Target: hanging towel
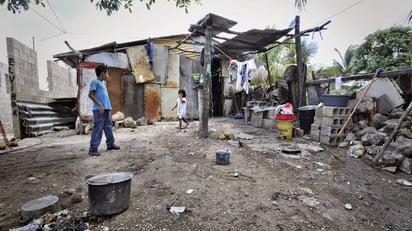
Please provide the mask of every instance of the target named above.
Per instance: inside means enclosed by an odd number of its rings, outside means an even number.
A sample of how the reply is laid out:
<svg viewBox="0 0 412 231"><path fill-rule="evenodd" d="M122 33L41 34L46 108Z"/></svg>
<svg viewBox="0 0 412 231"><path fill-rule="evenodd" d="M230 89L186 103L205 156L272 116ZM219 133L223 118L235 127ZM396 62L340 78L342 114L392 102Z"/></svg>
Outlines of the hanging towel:
<svg viewBox="0 0 412 231"><path fill-rule="evenodd" d="M342 77L336 77L335 80L335 89L337 89L337 90L341 88L342 86Z"/></svg>

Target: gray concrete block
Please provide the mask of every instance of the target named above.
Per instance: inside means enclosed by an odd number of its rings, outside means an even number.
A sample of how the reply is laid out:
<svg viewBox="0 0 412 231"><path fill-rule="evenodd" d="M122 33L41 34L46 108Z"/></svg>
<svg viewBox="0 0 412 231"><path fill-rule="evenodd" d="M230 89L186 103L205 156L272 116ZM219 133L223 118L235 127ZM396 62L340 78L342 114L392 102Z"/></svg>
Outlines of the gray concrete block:
<svg viewBox="0 0 412 231"><path fill-rule="evenodd" d="M256 127L261 128L263 125L263 111L256 112L252 111L251 114L251 119L250 121L251 125Z"/></svg>
<svg viewBox="0 0 412 231"><path fill-rule="evenodd" d="M336 146L345 139L343 138L345 137L337 136L325 136L321 135L320 138L320 142L321 144L325 144L331 146Z"/></svg>
<svg viewBox="0 0 412 231"><path fill-rule="evenodd" d="M263 119L262 126L262 127L267 129L271 129L276 127L276 120L274 119Z"/></svg>
<svg viewBox="0 0 412 231"><path fill-rule="evenodd" d="M326 136L333 136L338 135L342 127L343 126L339 125L337 126L322 126L320 130L321 135ZM349 129L347 126L344 130L344 133L343 131L342 136L346 135L349 130Z"/></svg>
<svg viewBox="0 0 412 231"><path fill-rule="evenodd" d="M326 126L336 126L340 125L341 126L346 122L347 118L347 116L336 116L334 117L323 117L320 121L318 120L316 122L317 125L321 125L322 127ZM317 116L316 119L318 119L319 118Z"/></svg>
<svg viewBox="0 0 412 231"><path fill-rule="evenodd" d="M312 124L311 127L310 133L311 139L312 141L319 142L320 140L320 126L316 125L317 124Z"/></svg>
<svg viewBox="0 0 412 231"><path fill-rule="evenodd" d="M328 117L335 116L349 116L352 110L352 108L348 107L337 107L323 106L325 107L318 108L316 109L315 114L315 115L322 116L330 116Z"/></svg>

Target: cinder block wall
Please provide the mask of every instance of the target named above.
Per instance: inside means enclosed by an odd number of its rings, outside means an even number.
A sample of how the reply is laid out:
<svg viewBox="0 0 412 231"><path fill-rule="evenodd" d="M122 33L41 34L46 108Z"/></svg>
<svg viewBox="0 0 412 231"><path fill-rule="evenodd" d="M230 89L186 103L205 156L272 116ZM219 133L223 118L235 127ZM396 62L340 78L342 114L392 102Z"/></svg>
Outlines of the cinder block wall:
<svg viewBox="0 0 412 231"><path fill-rule="evenodd" d="M53 98L74 97L77 95L77 87L75 74L71 74L70 70L51 62L51 61L47 63L48 67L48 82L50 90L48 91L39 90L39 79L37 57L37 52L24 44L13 38L7 38L7 49L9 61L9 69L14 69L15 77L13 83L14 92L16 95L16 101L24 101L40 103L49 103ZM10 121L12 121L14 136L17 137L21 137L20 131L21 131L18 117L13 112L14 108L11 108L11 117ZM6 81L7 95L0 95L0 102L9 102L9 107L12 107L10 97L11 81ZM14 65L10 65L10 59L14 59ZM9 71L5 72L10 75Z"/></svg>
<svg viewBox="0 0 412 231"><path fill-rule="evenodd" d="M17 101L24 101L44 103L48 103L48 92L39 89L39 79L37 61L37 52L20 42L13 38L7 38L7 50L9 58L14 58L15 63L14 67L15 73L14 88L16 95Z"/></svg>
<svg viewBox="0 0 412 231"><path fill-rule="evenodd" d="M7 91L7 84L6 86L7 78L8 68L7 64L3 63L0 62L0 114L0 119L7 133L12 132L12 113L11 106L10 95Z"/></svg>
<svg viewBox="0 0 412 231"><path fill-rule="evenodd" d="M49 92L49 98L57 98L76 97L78 89L76 81L76 77L75 72L71 72L70 67L64 67L49 60L47 63L48 77L47 77Z"/></svg>

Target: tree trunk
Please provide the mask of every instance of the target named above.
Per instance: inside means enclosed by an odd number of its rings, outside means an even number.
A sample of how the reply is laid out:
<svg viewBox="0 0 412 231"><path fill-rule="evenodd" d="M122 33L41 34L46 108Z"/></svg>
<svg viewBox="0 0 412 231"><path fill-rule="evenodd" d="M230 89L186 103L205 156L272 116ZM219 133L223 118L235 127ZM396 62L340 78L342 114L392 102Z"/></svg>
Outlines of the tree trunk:
<svg viewBox="0 0 412 231"><path fill-rule="evenodd" d="M208 137L208 122L210 110L210 102L212 86L211 82L211 40L213 31L211 27L206 26L205 35L204 60L204 69L203 73L204 79L204 88L199 90L199 130L201 137L206 138Z"/></svg>

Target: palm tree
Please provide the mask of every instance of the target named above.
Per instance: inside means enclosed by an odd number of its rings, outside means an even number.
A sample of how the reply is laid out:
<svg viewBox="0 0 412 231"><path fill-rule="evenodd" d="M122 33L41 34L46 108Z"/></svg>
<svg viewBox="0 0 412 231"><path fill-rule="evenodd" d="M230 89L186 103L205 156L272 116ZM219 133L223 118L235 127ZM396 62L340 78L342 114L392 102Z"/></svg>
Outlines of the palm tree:
<svg viewBox="0 0 412 231"><path fill-rule="evenodd" d="M350 45L347 49L343 57L341 53L337 48L334 49L338 55L340 59L339 61L333 59L333 66L337 67L339 71L339 73L343 76L347 76L351 74L355 74L354 71L354 66L356 58L355 57L355 51L357 47L357 45Z"/></svg>
<svg viewBox="0 0 412 231"><path fill-rule="evenodd" d="M295 0L295 7L301 12L303 11L305 6L307 2L307 0Z"/></svg>
<svg viewBox="0 0 412 231"><path fill-rule="evenodd" d="M269 51L268 50L267 55L271 77L272 82L276 82L276 79L283 76L285 71L288 66L292 65L296 65L296 48L294 43L290 44L277 46ZM317 46L315 43L311 43L306 40L302 40L302 62L309 66L310 60L317 52ZM258 57L261 61L265 62L265 58L263 54L259 54Z"/></svg>

